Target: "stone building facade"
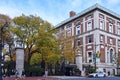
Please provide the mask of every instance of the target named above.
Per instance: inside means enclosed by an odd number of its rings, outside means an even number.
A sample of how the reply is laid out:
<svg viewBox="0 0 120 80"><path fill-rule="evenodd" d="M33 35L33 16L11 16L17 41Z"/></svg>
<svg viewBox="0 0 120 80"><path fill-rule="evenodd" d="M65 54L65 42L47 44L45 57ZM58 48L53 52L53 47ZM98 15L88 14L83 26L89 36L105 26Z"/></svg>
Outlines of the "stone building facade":
<svg viewBox="0 0 120 80"><path fill-rule="evenodd" d="M71 37L72 41L72 47L75 48L80 47L81 53L80 52L81 56L82 63L79 63L79 65L82 65L82 68L78 68L84 73L86 68L84 67L89 65L94 66L95 66L97 70L101 70L106 72L110 72L111 75L113 75L117 74L117 57L119 53L120 55L120 15L117 14L97 4L96 4L77 14L74 11L70 12L70 18L67 19L57 25L56 26L56 27L58 31L57 35L60 39L61 38Z"/></svg>

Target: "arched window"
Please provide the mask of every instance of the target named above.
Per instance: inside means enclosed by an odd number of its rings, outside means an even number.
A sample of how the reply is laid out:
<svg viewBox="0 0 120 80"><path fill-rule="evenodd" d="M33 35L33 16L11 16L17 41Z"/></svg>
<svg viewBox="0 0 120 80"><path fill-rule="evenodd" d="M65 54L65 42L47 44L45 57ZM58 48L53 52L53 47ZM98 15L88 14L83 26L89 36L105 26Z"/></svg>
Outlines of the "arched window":
<svg viewBox="0 0 120 80"><path fill-rule="evenodd" d="M110 63L114 62L113 61L113 49L110 49Z"/></svg>

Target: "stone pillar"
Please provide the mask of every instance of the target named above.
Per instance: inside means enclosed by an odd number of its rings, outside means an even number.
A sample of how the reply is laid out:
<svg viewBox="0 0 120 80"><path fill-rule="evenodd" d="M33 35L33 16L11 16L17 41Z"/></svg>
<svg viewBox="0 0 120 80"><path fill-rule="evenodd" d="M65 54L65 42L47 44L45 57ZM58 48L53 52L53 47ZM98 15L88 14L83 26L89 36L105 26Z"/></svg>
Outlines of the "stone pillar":
<svg viewBox="0 0 120 80"><path fill-rule="evenodd" d="M76 61L77 69L78 67L81 72L81 76L84 76L84 72L82 66L82 55L80 54L79 53L76 57Z"/></svg>
<svg viewBox="0 0 120 80"><path fill-rule="evenodd" d="M17 46L16 51L16 69L18 72L18 77L21 77L22 73L22 70L24 70L24 49L22 48L18 48Z"/></svg>

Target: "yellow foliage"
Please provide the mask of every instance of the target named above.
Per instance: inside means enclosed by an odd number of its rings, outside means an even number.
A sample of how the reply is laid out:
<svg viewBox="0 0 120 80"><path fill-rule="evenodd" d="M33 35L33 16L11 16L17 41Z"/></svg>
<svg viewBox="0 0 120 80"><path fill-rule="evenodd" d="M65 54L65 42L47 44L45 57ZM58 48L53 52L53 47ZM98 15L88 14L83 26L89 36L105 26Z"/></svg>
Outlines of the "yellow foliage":
<svg viewBox="0 0 120 80"><path fill-rule="evenodd" d="M32 57L31 58L30 63L31 65L40 64L41 60L42 60L41 55L40 53L34 53Z"/></svg>
<svg viewBox="0 0 120 80"><path fill-rule="evenodd" d="M2 51L4 55L5 53L6 55L6 49L4 47Z"/></svg>

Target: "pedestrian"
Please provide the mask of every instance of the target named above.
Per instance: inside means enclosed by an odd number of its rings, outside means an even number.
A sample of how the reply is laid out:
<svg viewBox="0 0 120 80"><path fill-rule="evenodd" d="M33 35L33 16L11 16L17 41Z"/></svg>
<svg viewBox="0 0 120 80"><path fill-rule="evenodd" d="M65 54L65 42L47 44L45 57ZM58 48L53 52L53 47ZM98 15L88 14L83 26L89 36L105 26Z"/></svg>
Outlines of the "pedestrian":
<svg viewBox="0 0 120 80"><path fill-rule="evenodd" d="M108 76L110 76L110 71L108 71Z"/></svg>
<svg viewBox="0 0 120 80"><path fill-rule="evenodd" d="M15 70L15 77L17 78L19 74L17 70Z"/></svg>
<svg viewBox="0 0 120 80"><path fill-rule="evenodd" d="M22 70L22 74L21 78L24 79L25 77L25 72L26 71Z"/></svg>

